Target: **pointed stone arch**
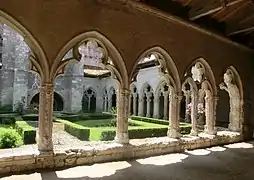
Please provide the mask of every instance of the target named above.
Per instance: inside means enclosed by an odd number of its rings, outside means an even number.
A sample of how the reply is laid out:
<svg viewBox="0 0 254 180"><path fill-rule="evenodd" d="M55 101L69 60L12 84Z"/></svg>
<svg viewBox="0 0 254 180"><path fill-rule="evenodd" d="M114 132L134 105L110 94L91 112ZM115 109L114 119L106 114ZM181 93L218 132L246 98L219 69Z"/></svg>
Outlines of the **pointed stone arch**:
<svg viewBox="0 0 254 180"><path fill-rule="evenodd" d="M165 76L166 81L171 81L167 83L169 83L172 84L175 89L176 93L180 93L181 91L181 83L178 70L175 63L174 63L173 59L170 55L166 50L159 46L155 46L144 51L139 57L135 64L129 80L131 82L132 79L136 72L135 73L135 68L141 60L148 56L152 54L155 54L158 58L160 66L160 73L164 76Z"/></svg>
<svg viewBox="0 0 254 180"><path fill-rule="evenodd" d="M106 55L104 59L102 61L103 66L110 71L115 74L116 78L120 83L120 87L129 89L128 80L128 75L126 67L123 59L120 53L110 40L100 33L96 31L90 31L78 35L65 44L66 45L61 49L56 58L50 72L50 76L53 80L59 73L63 73L63 70L65 66L69 63L73 61L79 61L81 57L80 58L80 54L77 53L77 48L86 41L91 40L93 40L97 42L105 51ZM73 57L71 58L67 58L66 60L62 61L63 57L72 49L73 49ZM114 66L108 61L112 61L114 65ZM112 59L105 59L109 57Z"/></svg>
<svg viewBox="0 0 254 180"><path fill-rule="evenodd" d="M139 93L141 96L145 93L144 92L145 88L150 87L151 88L151 92L155 92L154 91L151 85L147 82L145 82L141 87Z"/></svg>
<svg viewBox="0 0 254 180"><path fill-rule="evenodd" d="M193 67L197 65L198 66L200 66L200 68L203 68L203 72L202 72L205 78L203 79L202 80L202 81L207 80L208 80L210 85L211 85L212 89L211 89L215 97L217 94L217 89L215 77L211 67L207 61L202 57L200 57L198 58L191 62L191 63L187 68L185 72L186 73L188 74L186 75L190 75ZM201 81L200 83L202 83Z"/></svg>
<svg viewBox="0 0 254 180"><path fill-rule="evenodd" d="M32 70L40 74L42 80L48 80L49 70L49 66L47 58L43 49L37 41L33 36L22 24L17 21L12 17L6 13L4 11L0 10L0 23L6 24L22 36L27 44L31 50L30 61L31 61L30 66L31 70Z"/></svg>

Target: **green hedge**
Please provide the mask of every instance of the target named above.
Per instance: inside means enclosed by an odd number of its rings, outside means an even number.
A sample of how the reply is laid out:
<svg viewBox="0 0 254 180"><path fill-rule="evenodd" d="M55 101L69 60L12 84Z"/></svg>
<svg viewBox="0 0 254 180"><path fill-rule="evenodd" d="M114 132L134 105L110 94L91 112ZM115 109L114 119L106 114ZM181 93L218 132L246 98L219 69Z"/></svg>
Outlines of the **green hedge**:
<svg viewBox="0 0 254 180"><path fill-rule="evenodd" d="M129 138L132 139L138 139L154 137L160 137L167 136L167 134L168 128L145 128L141 129L132 129L128 130L129 134ZM116 135L116 131L110 130L112 131L102 131L101 134L100 140L105 141L114 140L114 139Z"/></svg>
<svg viewBox="0 0 254 180"><path fill-rule="evenodd" d="M27 115L23 115L21 116L24 121L38 121L39 119L39 118L38 114L25 114Z"/></svg>
<svg viewBox="0 0 254 180"><path fill-rule="evenodd" d="M55 117L62 119L63 119L73 122L80 120L80 116L79 115L75 115L63 114L56 114Z"/></svg>
<svg viewBox="0 0 254 180"><path fill-rule="evenodd" d="M168 125L169 123L169 121L165 120L158 119L152 118L143 117L139 116L131 116L132 121L133 120L136 120L145 122L159 124L164 125Z"/></svg>
<svg viewBox="0 0 254 180"><path fill-rule="evenodd" d="M15 124L15 116L17 116L17 114L13 113L9 113L11 114L0 114L0 124L13 125Z"/></svg>
<svg viewBox="0 0 254 180"><path fill-rule="evenodd" d="M12 126L5 125L1 125L0 128L0 149L5 148L13 148L18 147L22 145L22 138L18 132L14 129L13 128Z"/></svg>
<svg viewBox="0 0 254 180"><path fill-rule="evenodd" d="M132 139L139 139L155 137L162 137L167 136L168 128L164 127L166 128L150 128L130 129L128 130L129 134L129 138ZM116 131L112 130L107 130L109 131L102 131L101 133L100 140L103 141L107 141L114 140L114 139L116 135ZM181 127L181 133L184 134L189 134L191 130L191 127L187 127Z"/></svg>
<svg viewBox="0 0 254 180"><path fill-rule="evenodd" d="M32 144L36 143L36 129L28 124L26 123L28 122L24 121L21 117L15 117L16 121L16 126L15 126L17 131L22 137L24 144Z"/></svg>
<svg viewBox="0 0 254 180"><path fill-rule="evenodd" d="M70 122L66 120L58 119L54 120L56 121L64 124L64 127L65 131L76 137L81 140L88 141L89 141L90 131L90 129L74 123Z"/></svg>

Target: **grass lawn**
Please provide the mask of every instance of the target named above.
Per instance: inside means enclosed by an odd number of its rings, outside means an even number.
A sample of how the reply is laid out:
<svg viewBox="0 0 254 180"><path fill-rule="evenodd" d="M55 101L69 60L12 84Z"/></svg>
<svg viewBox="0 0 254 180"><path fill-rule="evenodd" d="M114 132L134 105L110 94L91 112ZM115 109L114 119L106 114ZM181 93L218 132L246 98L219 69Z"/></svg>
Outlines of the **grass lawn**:
<svg viewBox="0 0 254 180"><path fill-rule="evenodd" d="M97 119L99 120L82 120L74 122L74 123L82 126L87 127L90 129L90 140L94 141L99 140L100 140L101 136L101 133L104 131L115 131L116 129L116 127L105 126L110 123L111 119L105 119L101 120ZM129 119L129 130L136 129L141 129L139 128L146 129L164 128L168 128L168 125L164 125L152 123L145 122L134 120ZM179 125L182 127L190 127L190 124L182 123ZM99 126L103 126L104 127L99 127Z"/></svg>

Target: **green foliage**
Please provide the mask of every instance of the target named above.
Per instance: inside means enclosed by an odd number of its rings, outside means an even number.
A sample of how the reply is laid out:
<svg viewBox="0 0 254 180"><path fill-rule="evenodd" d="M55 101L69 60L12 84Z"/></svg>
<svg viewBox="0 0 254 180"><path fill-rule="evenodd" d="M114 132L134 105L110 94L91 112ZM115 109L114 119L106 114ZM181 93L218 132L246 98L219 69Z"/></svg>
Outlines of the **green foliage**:
<svg viewBox="0 0 254 180"><path fill-rule="evenodd" d="M24 121L38 121L38 117L39 119L38 114L25 114L27 115L23 115L21 116Z"/></svg>
<svg viewBox="0 0 254 180"><path fill-rule="evenodd" d="M7 104L9 105L2 105L0 108L0 113L8 113L13 112L13 108L12 104Z"/></svg>
<svg viewBox="0 0 254 180"><path fill-rule="evenodd" d="M15 124L15 114L0 114L0 124L13 125Z"/></svg>
<svg viewBox="0 0 254 180"><path fill-rule="evenodd" d="M88 141L89 139L90 133L90 129L80 125L64 120L58 119L54 120L56 121L64 124L64 127L65 131L76 137L81 140Z"/></svg>
<svg viewBox="0 0 254 180"><path fill-rule="evenodd" d="M0 148L11 148L18 147L22 145L22 138L16 130L12 128L11 127L7 128L0 127Z"/></svg>
<svg viewBox="0 0 254 180"><path fill-rule="evenodd" d="M145 122L159 124L164 125L168 125L169 123L169 121L168 120L164 120L152 118L143 117L139 116L132 116L131 118L132 120L136 120Z"/></svg>
<svg viewBox="0 0 254 180"><path fill-rule="evenodd" d="M116 107L112 107L110 111L110 113L115 114L117 114L117 108Z"/></svg>
<svg viewBox="0 0 254 180"><path fill-rule="evenodd" d="M36 143L36 129L28 124L25 120L24 122L23 119L19 116L15 118L16 120L16 122L15 127L17 131L22 137L24 144L32 144Z"/></svg>
<svg viewBox="0 0 254 180"><path fill-rule="evenodd" d="M80 116L78 115L72 114L68 114L58 113L60 114L55 114L55 117L62 119L68 120L72 122L78 121L80 118Z"/></svg>

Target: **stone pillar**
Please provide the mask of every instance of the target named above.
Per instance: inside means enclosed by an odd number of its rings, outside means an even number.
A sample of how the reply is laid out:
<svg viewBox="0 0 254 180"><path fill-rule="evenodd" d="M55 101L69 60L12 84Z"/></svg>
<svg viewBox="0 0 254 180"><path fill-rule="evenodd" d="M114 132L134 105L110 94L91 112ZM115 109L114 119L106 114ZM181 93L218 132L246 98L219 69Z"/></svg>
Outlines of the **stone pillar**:
<svg viewBox="0 0 254 180"><path fill-rule="evenodd" d="M128 126L128 119L129 107L130 95L130 91L127 89L119 89L118 97L118 101L117 118L117 127L115 140L119 143L123 144L127 144L129 143Z"/></svg>
<svg viewBox="0 0 254 180"><path fill-rule="evenodd" d="M198 134L197 119L197 110L198 98L196 92L193 92L192 90L191 99L192 99L191 104L191 119L192 127L191 132L190 134L194 136L197 136Z"/></svg>
<svg viewBox="0 0 254 180"><path fill-rule="evenodd" d="M191 102L190 99L190 95L192 97L190 94L190 92L186 92L185 96L186 98L186 110L188 106ZM185 114L185 120L188 124L189 123L191 122L190 115L186 113Z"/></svg>
<svg viewBox="0 0 254 180"><path fill-rule="evenodd" d="M138 112L138 116L144 116L144 112L143 114L144 110L144 106L143 108L144 104L144 101L142 95L139 100L139 105Z"/></svg>
<svg viewBox="0 0 254 180"><path fill-rule="evenodd" d="M151 98L150 93L148 94L147 92L147 106L146 117L150 117L150 116L151 112L150 114L151 110Z"/></svg>
<svg viewBox="0 0 254 180"><path fill-rule="evenodd" d="M104 97L104 112L107 112L107 109L108 105L107 107L108 102L107 97Z"/></svg>
<svg viewBox="0 0 254 180"><path fill-rule="evenodd" d="M168 92L164 92L163 94L164 98L164 115L163 119L168 119Z"/></svg>
<svg viewBox="0 0 254 180"><path fill-rule="evenodd" d="M133 94L133 115L136 116L137 114L137 94Z"/></svg>
<svg viewBox="0 0 254 180"><path fill-rule="evenodd" d="M41 83L40 90L39 110L39 130L38 145L38 149L41 151L52 151L53 149L52 133L53 121L52 117L53 115L53 94L54 90L53 85L52 83Z"/></svg>
<svg viewBox="0 0 254 180"><path fill-rule="evenodd" d="M180 109L180 103L181 99L178 95L173 92L171 92L170 95L170 104L169 111L170 109L169 116L169 120L170 120L168 132L168 137L173 138L179 138L181 137L180 128L180 121L179 117Z"/></svg>
<svg viewBox="0 0 254 180"><path fill-rule="evenodd" d="M112 109L112 95L109 95L108 98L108 109L110 113Z"/></svg>
<svg viewBox="0 0 254 180"><path fill-rule="evenodd" d="M131 111L131 98L132 94L130 94L129 107L129 113L128 111L129 115L130 117L132 115ZM134 101L133 100L133 102L134 102ZM132 107L133 108L133 105ZM133 110L133 109L132 109L132 110Z"/></svg>
<svg viewBox="0 0 254 180"><path fill-rule="evenodd" d="M214 101L210 91L208 90L206 90L205 101L205 114L206 118L205 133L213 135L216 134L215 128L214 113Z"/></svg>
<svg viewBox="0 0 254 180"><path fill-rule="evenodd" d="M159 118L159 97L155 97L154 102L154 110L153 117L155 118Z"/></svg>

